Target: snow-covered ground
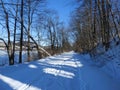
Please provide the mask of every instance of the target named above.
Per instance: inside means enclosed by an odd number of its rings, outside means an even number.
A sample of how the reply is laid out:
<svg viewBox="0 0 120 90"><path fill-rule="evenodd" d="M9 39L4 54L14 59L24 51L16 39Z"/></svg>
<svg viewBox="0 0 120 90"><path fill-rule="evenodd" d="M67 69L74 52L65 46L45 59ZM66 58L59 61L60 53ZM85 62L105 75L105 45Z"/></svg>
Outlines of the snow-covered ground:
<svg viewBox="0 0 120 90"><path fill-rule="evenodd" d="M112 49L110 49L106 52L105 53L94 58L92 61L96 61L95 62L96 65L101 67L102 70L113 78L114 78L119 81L120 81L120 45L116 45L118 46L114 45L110 48Z"/></svg>
<svg viewBox="0 0 120 90"><path fill-rule="evenodd" d="M9 63L8 58L7 51L4 50L0 50L0 66L2 66Z"/></svg>
<svg viewBox="0 0 120 90"><path fill-rule="evenodd" d="M0 50L0 66L8 66L9 65L9 61L7 51L5 50ZM21 62L26 62L27 60L27 51L23 51L22 54L22 59L23 61ZM16 51L15 54L15 58L14 56L15 62L13 63L18 64L19 60L19 51ZM36 58L37 58L36 54L37 56L37 52L36 51L32 51L30 52L31 56L31 59L34 60L36 56Z"/></svg>
<svg viewBox="0 0 120 90"><path fill-rule="evenodd" d="M54 56L39 60L40 61L34 61L29 63L19 64L21 65L8 66L0 67L0 90L42 90L120 90L120 83L114 80L115 79L109 76L109 75L102 71L100 67L97 67L93 64L89 62L89 56L84 55L80 55L76 53L72 52L68 52L70 53L64 53L60 55L56 56Z"/></svg>

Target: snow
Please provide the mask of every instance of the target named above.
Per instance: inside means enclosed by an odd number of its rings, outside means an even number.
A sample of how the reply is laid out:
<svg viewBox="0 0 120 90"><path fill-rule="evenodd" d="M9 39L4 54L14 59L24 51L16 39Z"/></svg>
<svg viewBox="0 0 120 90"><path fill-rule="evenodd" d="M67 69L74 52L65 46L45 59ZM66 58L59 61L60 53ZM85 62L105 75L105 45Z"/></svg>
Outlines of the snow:
<svg viewBox="0 0 120 90"><path fill-rule="evenodd" d="M7 51L1 50L0 51L0 66L5 65L3 64L8 64L9 63L8 60Z"/></svg>
<svg viewBox="0 0 120 90"><path fill-rule="evenodd" d="M100 67L97 67L90 62L91 57L90 59L89 55L81 55L73 52L70 52L66 53L62 53L64 54L49 57L36 61L31 62L29 63L25 63L17 65L11 66L6 66L0 67L0 90L120 90L120 83L118 82L113 78L104 72L102 71Z"/></svg>
<svg viewBox="0 0 120 90"><path fill-rule="evenodd" d="M8 66L9 65L9 61L7 51L5 50L0 50L0 66ZM18 64L19 62L19 51L15 51L15 55L14 60L15 58L15 64ZM27 51L23 51L22 54L22 59L23 61L21 62L26 62L27 60ZM34 61L35 55L37 55L37 52L35 51L31 51L31 53L30 51L31 57ZM37 58L37 57L36 56L36 58Z"/></svg>
<svg viewBox="0 0 120 90"><path fill-rule="evenodd" d="M115 46L117 45L113 45L108 51L103 54L98 56L95 58L92 59L96 62L93 64L97 64L96 65L101 67L101 68L105 73L109 75L113 78L120 82L120 45Z"/></svg>

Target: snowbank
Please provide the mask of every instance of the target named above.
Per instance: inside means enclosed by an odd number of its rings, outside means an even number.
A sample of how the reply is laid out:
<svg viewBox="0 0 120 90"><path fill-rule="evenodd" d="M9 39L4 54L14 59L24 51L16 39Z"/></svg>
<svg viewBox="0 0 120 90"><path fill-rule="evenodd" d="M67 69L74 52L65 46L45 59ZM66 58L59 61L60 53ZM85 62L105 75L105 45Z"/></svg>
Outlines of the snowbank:
<svg viewBox="0 0 120 90"><path fill-rule="evenodd" d="M120 81L120 45L117 46L113 45L113 47L107 51L107 52L102 55L98 56L95 58L94 59L95 63L96 61L96 65L102 67L102 70L108 74L113 78L118 79L116 80Z"/></svg>

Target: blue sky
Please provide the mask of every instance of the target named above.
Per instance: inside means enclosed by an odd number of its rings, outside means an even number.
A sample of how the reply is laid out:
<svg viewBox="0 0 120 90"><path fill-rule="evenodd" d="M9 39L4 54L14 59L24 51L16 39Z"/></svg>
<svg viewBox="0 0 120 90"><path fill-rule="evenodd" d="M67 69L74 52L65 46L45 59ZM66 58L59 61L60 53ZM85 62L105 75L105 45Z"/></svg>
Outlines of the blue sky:
<svg viewBox="0 0 120 90"><path fill-rule="evenodd" d="M73 1L76 1L74 0L47 0L48 4L47 3L48 8L55 10L58 12L60 19L60 21L62 21L66 24L64 25L68 25L69 20L70 16L70 12L74 9L74 5Z"/></svg>

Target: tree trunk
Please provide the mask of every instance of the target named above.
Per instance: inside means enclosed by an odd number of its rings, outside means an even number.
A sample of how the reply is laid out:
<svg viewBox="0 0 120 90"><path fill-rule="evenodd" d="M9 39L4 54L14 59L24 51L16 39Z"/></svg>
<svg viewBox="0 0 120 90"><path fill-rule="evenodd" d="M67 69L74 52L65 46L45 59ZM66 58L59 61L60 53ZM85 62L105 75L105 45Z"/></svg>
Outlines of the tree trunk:
<svg viewBox="0 0 120 90"><path fill-rule="evenodd" d="M22 53L23 47L22 49L23 43L23 24L24 26L23 19L23 0L21 0L21 16L20 14L21 18L21 28L20 41L20 46L19 59L19 63L22 63Z"/></svg>

